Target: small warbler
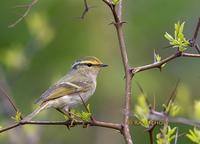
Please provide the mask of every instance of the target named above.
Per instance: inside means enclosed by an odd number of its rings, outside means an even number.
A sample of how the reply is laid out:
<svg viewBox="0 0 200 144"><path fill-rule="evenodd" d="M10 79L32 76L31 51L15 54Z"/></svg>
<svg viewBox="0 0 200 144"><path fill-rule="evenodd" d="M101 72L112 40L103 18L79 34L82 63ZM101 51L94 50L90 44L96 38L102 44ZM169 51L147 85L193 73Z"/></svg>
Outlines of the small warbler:
<svg viewBox="0 0 200 144"><path fill-rule="evenodd" d="M41 111L45 109L53 107L61 112L66 113L68 113L70 109L71 108L79 104L83 104L82 99L85 103L86 102L90 96L94 94L96 87L96 78L99 72L102 67L106 67L109 66L104 64L97 58L92 56L88 56L81 59L77 61L72 65L71 69L68 74L67 74L60 80L44 92L41 96L35 103L39 103L39 107L37 109L27 116L22 120L23 122L28 121L29 121Z"/></svg>

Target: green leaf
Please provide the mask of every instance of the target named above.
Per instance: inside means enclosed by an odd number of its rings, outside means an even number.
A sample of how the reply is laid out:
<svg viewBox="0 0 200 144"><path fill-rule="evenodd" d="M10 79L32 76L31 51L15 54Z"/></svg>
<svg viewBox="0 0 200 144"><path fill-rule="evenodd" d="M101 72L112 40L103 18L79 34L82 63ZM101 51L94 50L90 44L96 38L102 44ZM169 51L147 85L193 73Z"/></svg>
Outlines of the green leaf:
<svg viewBox="0 0 200 144"><path fill-rule="evenodd" d="M164 36L168 41L174 41L174 39L170 34L166 32Z"/></svg>
<svg viewBox="0 0 200 144"><path fill-rule="evenodd" d="M18 122L17 123L21 121L21 112L17 111L15 117L10 117L14 120L16 121L14 122Z"/></svg>
<svg viewBox="0 0 200 144"><path fill-rule="evenodd" d="M168 113L169 113L170 116L175 116L179 113L180 109L180 108L181 107L176 104L171 100L170 100L169 104L166 106L164 103L163 106L165 108L165 112Z"/></svg>
<svg viewBox="0 0 200 144"><path fill-rule="evenodd" d="M145 94L142 94L138 96L137 103L134 109L134 115L143 127L148 128L149 128L150 124L150 121L148 120L149 110L148 104L146 103L146 99L144 95Z"/></svg>
<svg viewBox="0 0 200 144"><path fill-rule="evenodd" d="M195 128L193 130L189 130L189 131L186 135L186 137L192 141L193 142L197 144L200 144L200 130L199 130Z"/></svg>
<svg viewBox="0 0 200 144"><path fill-rule="evenodd" d="M164 36L169 42L172 47L174 48L178 48L179 51L182 52L186 50L190 43L189 42L185 37L183 33L184 27L185 22L182 23L179 22L175 23L175 25L174 38L168 33L166 32Z"/></svg>
<svg viewBox="0 0 200 144"><path fill-rule="evenodd" d="M160 129L160 133L157 134L156 137L157 144L170 144L175 137L176 137L176 133L174 132L178 129L176 127L172 128L166 124L165 123L162 129Z"/></svg>
<svg viewBox="0 0 200 144"><path fill-rule="evenodd" d="M198 120L200 120L200 101L195 101L194 104L194 117Z"/></svg>
<svg viewBox="0 0 200 144"><path fill-rule="evenodd" d="M84 121L85 122L90 121L91 115L92 115L90 111L90 106L88 103L87 108L88 111L84 111L80 112L73 109L72 111L71 109L71 111L75 117Z"/></svg>
<svg viewBox="0 0 200 144"><path fill-rule="evenodd" d="M91 113L86 112L82 112L82 120L85 121L90 121Z"/></svg>
<svg viewBox="0 0 200 144"><path fill-rule="evenodd" d="M117 5L120 1L121 0L112 0L112 4Z"/></svg>
<svg viewBox="0 0 200 144"><path fill-rule="evenodd" d="M159 54L158 55L154 49L154 63L160 62L161 60L161 56Z"/></svg>

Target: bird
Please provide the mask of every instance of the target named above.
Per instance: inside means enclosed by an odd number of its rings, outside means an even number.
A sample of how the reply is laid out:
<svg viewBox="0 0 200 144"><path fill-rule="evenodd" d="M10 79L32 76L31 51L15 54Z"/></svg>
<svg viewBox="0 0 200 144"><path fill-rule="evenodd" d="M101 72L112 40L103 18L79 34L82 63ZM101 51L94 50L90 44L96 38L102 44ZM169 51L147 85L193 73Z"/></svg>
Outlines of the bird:
<svg viewBox="0 0 200 144"><path fill-rule="evenodd" d="M30 114L21 120L21 122L25 122L30 121L38 114L43 110L46 109L50 108L54 108L60 112L65 113L69 113L70 109L75 107L80 104L82 104L88 100L94 93L96 89L96 83L97 75L98 75L101 68L109 66L107 64L103 64L99 59L93 56L87 56L80 59L78 60L73 63L69 72L62 78L53 85L46 90L40 97L40 98L36 100L36 104L39 104L38 108L37 108Z"/></svg>

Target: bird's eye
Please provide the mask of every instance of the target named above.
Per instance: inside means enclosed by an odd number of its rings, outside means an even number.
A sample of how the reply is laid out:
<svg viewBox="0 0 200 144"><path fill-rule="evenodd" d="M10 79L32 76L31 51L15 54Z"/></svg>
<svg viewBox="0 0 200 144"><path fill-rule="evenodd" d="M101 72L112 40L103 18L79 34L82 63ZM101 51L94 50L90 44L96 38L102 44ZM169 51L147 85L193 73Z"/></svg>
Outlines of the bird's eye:
<svg viewBox="0 0 200 144"><path fill-rule="evenodd" d="M87 66L90 67L93 65L90 63L88 63Z"/></svg>

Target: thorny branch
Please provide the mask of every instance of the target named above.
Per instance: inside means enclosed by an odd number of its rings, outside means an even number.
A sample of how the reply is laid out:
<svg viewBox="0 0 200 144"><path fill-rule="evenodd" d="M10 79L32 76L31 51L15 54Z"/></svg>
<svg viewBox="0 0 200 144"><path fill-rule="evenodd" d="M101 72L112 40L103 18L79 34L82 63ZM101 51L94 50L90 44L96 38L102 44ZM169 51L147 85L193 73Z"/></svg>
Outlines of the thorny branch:
<svg viewBox="0 0 200 144"><path fill-rule="evenodd" d="M186 53L178 51L168 57L164 59L159 62L154 63L146 65L133 68L132 69L132 73L135 74L139 72L142 72L143 71L152 69L157 68L161 69L162 65L165 64L170 61L182 56L183 57L200 57L200 54L196 54Z"/></svg>
<svg viewBox="0 0 200 144"><path fill-rule="evenodd" d="M155 62L151 64L146 65L132 68L132 70L131 70L133 74L133 75L139 72L142 72L143 71L152 69L157 68L161 69L163 64L165 64L170 61L174 59L182 56L183 57L200 57L200 53L199 53L200 51L199 46L196 41L200 27L200 19L199 17L197 24L197 26L196 26L194 34L191 40L189 40L190 44L191 47L195 47L197 50L199 54L187 53L179 51L178 51L164 59L159 62Z"/></svg>
<svg viewBox="0 0 200 144"><path fill-rule="evenodd" d="M191 120L185 118L179 117L172 117L168 116L162 112L158 112L154 110L153 110L150 112L149 119L157 121L159 120L160 121L166 121L166 118L169 122L174 123L182 124L186 125L200 128L200 123L199 121Z"/></svg>
<svg viewBox="0 0 200 144"><path fill-rule="evenodd" d="M123 26L122 28L124 22L122 20L122 0L116 5L112 4L111 2L107 0L103 0L104 4L105 2L107 6L108 5L113 15L115 21L113 23L115 26L117 33L119 44L122 60L124 68L125 74L125 104L124 108L125 110L123 122L123 135L126 143L129 144L133 144L130 132L129 125L130 108L131 96L131 95L132 75L128 60L128 56L125 42L123 30Z"/></svg>
<svg viewBox="0 0 200 144"><path fill-rule="evenodd" d="M15 22L8 26L10 28L14 27L24 19L29 13L32 8L39 0L32 0L30 3L26 4L24 4L16 6L16 8L24 8L26 9L24 13L23 12L22 16L19 17ZM89 9L93 7L89 6L87 0L83 0L84 4L84 9L80 17L81 19L85 19L84 18L87 13L88 11L89 13Z"/></svg>
<svg viewBox="0 0 200 144"><path fill-rule="evenodd" d="M79 125L96 126L101 127L114 129L120 131L121 131L121 124L110 123L106 122L98 121L97 120L89 122L79 121L75 121L72 123L71 122L71 120L66 120L68 121L34 121L20 122L12 125L6 128L0 129L0 133L4 132L17 127L24 125L64 125L68 127L72 125L73 123L73 126Z"/></svg>
<svg viewBox="0 0 200 144"><path fill-rule="evenodd" d="M177 93L177 89L180 82L180 81L181 80L177 81L176 85L169 98L167 102L166 101L166 106L167 108L170 104L170 101L174 101L175 98ZM149 134L150 144L153 144L154 142L153 134L154 130L157 125L157 123L154 124L149 126L151 127L147 128L147 130L146 130ZM155 106L153 107L148 108L150 109L150 112L155 111ZM166 112L166 108L164 108L162 112L163 114L164 112L166 116L169 112ZM151 116L148 118L151 119Z"/></svg>

